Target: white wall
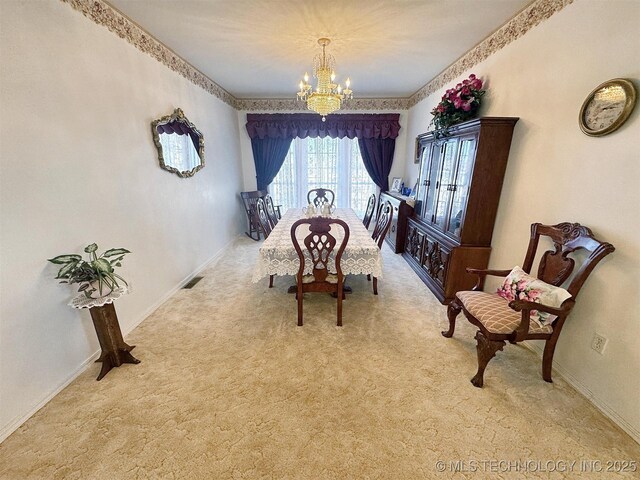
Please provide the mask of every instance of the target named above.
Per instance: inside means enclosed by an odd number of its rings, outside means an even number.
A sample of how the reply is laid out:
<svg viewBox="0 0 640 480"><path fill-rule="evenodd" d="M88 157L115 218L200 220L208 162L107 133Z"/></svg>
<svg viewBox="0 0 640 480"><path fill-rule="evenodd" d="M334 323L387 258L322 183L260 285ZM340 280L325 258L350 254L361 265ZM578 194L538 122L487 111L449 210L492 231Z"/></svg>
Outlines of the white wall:
<svg viewBox="0 0 640 480"><path fill-rule="evenodd" d="M487 92L481 114L485 116L515 116L521 118L516 127L494 232L490 268L509 268L522 262L528 240L530 224L537 221L552 224L564 221L579 222L592 228L597 237L613 244L617 250L599 265L585 284L576 307L564 327L555 356L557 370L639 441L640 435L640 326L639 318L640 238L638 231L640 220L640 157L638 146L640 135L640 106L636 109L625 125L615 133L601 138L588 137L580 131L577 121L579 109L586 95L600 83L615 77L631 78L637 86L640 73L640 44L637 27L640 19L640 3L634 0L611 2L582 0L570 5L454 81L453 85L473 72L486 80ZM416 135L427 130L431 112L448 86L429 97L410 110L404 176L415 179L419 173L410 153ZM590 349L590 344L595 331L610 339L603 356ZM509 356L508 348L500 355Z"/></svg>
<svg viewBox="0 0 640 480"><path fill-rule="evenodd" d="M240 147L242 158L243 183L245 191L252 191L256 189L256 175L250 139L246 129L247 113L252 113L254 112L239 111L238 115ZM367 111L350 111L347 113L365 113L369 114L394 113L399 113L400 117L399 121L401 126L395 147L394 160L389 176L390 182L393 177L402 177L405 166L403 160L406 154L405 150L407 143L407 122L408 112L395 110L393 111L384 110L374 111L369 110ZM262 113L277 113L275 112L259 112ZM299 112L288 112L291 113L301 113Z"/></svg>
<svg viewBox="0 0 640 480"><path fill-rule="evenodd" d="M85 245L96 241L101 248L124 247L134 252L125 258L122 275L133 284L134 292L116 302L122 330L127 333L176 288L225 246L244 227L238 194L242 187L237 116L233 109L58 0L31 2L3 0L0 5L0 54L1 206L0 413L0 440L78 372L99 348L88 311L75 311L66 305L73 290L52 280L57 270L45 260L61 253L80 253ZM192 178L184 179L160 169L149 123L179 106L204 134L206 166Z"/></svg>

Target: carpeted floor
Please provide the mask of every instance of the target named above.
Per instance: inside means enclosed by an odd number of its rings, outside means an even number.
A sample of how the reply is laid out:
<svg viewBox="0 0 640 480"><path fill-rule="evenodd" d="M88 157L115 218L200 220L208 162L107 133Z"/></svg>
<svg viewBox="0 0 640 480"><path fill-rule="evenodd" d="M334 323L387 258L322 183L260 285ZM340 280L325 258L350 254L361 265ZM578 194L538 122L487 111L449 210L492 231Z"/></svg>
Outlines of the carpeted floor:
<svg viewBox="0 0 640 480"><path fill-rule="evenodd" d="M639 461L640 447L556 375L556 383L548 384L541 379L539 358L523 347L508 345L488 366L482 391L468 382L477 369L473 326L461 319L454 339L444 339L439 332L447 326L445 311L402 259L384 247L385 277L380 280L380 296L373 296L366 278L349 278L354 291L344 304L344 328L335 327L335 300L321 293L305 296L305 325L297 328L295 297L285 293L293 278L277 278L273 289L249 282L259 245L244 238L238 241L192 290L181 290L127 337L141 363L115 369L100 382L94 381L100 366L95 364L0 445L0 479L144 479L148 478L227 479L413 479L454 477L454 468L463 470L455 478L617 478L615 473L584 473L579 471L605 469L608 461ZM636 479L637 473L620 476Z"/></svg>

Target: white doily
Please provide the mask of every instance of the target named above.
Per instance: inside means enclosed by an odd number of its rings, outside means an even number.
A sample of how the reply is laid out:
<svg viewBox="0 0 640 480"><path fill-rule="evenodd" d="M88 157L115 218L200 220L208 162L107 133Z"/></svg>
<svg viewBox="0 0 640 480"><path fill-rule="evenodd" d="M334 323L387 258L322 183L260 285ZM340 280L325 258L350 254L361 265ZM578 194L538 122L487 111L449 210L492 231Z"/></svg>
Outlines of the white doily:
<svg viewBox="0 0 640 480"><path fill-rule="evenodd" d="M85 308L90 308L112 303L116 299L120 298L121 296L131 292L131 286L123 286L115 289L107 295L96 298L90 298L85 296L83 292L72 298L68 305L74 308L80 309Z"/></svg>
<svg viewBox="0 0 640 480"><path fill-rule="evenodd" d="M296 275L299 267L299 260L291 239L291 227L296 220L306 217L302 209L289 209L284 215L270 235L260 248L258 260L251 279L255 283L270 275ZM352 209L337 209L330 217L341 219L348 224L350 231L350 236L341 260L341 268L344 274L370 274L378 278L382 278L382 256L380 250L363 224ZM312 268L308 251L303 250L305 257L305 274L312 274ZM299 227L299 240L303 239L306 234L304 227ZM339 244L342 238L341 228L337 227L336 238ZM332 253L329 264L335 264Z"/></svg>

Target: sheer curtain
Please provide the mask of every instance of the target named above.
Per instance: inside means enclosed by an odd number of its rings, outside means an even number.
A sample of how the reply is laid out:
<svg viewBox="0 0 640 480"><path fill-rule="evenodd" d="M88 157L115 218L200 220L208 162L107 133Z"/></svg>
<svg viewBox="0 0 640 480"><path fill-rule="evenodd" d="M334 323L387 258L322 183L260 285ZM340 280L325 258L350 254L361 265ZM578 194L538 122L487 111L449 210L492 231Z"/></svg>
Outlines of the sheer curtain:
<svg viewBox="0 0 640 480"><path fill-rule="evenodd" d="M171 133L173 134L160 133L159 137L165 159L165 163L170 165L180 171L190 171L201 163L198 153L194 145L191 136L186 134Z"/></svg>
<svg viewBox="0 0 640 480"><path fill-rule="evenodd" d="M281 169L268 188L276 204L282 205L284 210L291 208L300 208L307 205L307 193L310 189L322 187L332 189L336 195L336 206L342 208L353 208L359 216L363 215L370 195L377 192L377 188L367 172L361 156L357 141L346 138L340 139L326 138L296 138L292 143Z"/></svg>

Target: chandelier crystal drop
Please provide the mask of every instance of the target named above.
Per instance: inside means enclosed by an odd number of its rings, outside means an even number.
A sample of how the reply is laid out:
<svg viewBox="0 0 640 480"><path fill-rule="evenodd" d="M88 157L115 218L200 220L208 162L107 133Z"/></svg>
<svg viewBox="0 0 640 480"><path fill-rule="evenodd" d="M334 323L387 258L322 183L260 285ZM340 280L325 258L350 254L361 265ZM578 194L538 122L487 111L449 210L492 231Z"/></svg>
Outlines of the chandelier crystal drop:
<svg viewBox="0 0 640 480"><path fill-rule="evenodd" d="M349 78L346 79L344 88L339 84L334 83L336 78L335 71L335 60L333 56L325 53L326 46L330 44L330 39L326 38L319 38L318 43L322 48L322 53L315 56L313 62L313 74L317 81L317 85L314 91L309 81L309 76L306 72L303 79L299 84L299 90L297 93L298 100L306 102L308 109L322 115L322 121L325 121L325 116L339 110L344 102L353 98L353 91L350 89L351 83Z"/></svg>

